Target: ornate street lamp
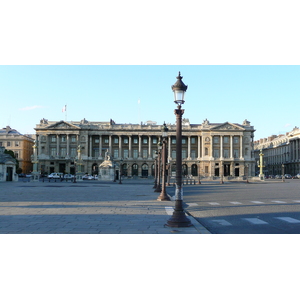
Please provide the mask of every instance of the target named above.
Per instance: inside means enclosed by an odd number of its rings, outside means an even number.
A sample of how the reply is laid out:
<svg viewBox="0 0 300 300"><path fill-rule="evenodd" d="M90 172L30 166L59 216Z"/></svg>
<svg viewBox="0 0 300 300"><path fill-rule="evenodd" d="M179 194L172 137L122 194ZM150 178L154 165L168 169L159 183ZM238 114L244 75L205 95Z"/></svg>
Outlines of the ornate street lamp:
<svg viewBox="0 0 300 300"><path fill-rule="evenodd" d="M158 192L160 193L162 191L160 182L161 178L161 164L162 152L162 148L163 142L162 144L161 139L159 139L159 141L157 145L158 147L158 156L157 160L158 164L157 171L157 185L155 190L154 191L154 192Z"/></svg>
<svg viewBox="0 0 300 300"><path fill-rule="evenodd" d="M157 187L157 166L158 162L157 164L158 158L158 151L155 151L154 162L154 168L155 176L154 174L155 181L154 179L154 184L153 188L156 189Z"/></svg>
<svg viewBox="0 0 300 300"><path fill-rule="evenodd" d="M175 208L172 217L168 220L166 225L170 227L187 227L192 226L191 221L186 217L185 212L183 208L183 202L182 179L182 116L185 110L181 109L181 105L184 104L184 97L187 87L182 81L182 77L179 72L176 83L172 87L174 94L175 99L174 102L178 105L174 112L176 116L176 180L175 203Z"/></svg>
<svg viewBox="0 0 300 300"><path fill-rule="evenodd" d="M285 182L284 171L284 164L282 164L282 182Z"/></svg>
<svg viewBox="0 0 300 300"><path fill-rule="evenodd" d="M163 139L162 146L162 186L161 193L157 199L157 200L162 201L170 201L170 197L167 195L166 190L166 174L167 156L167 140L166 140L168 129L165 123L164 122L162 129L162 135Z"/></svg>
<svg viewBox="0 0 300 300"><path fill-rule="evenodd" d="M201 184L201 172L200 174L201 161L200 160L198 161L199 165L198 176L199 174L198 179L198 184Z"/></svg>

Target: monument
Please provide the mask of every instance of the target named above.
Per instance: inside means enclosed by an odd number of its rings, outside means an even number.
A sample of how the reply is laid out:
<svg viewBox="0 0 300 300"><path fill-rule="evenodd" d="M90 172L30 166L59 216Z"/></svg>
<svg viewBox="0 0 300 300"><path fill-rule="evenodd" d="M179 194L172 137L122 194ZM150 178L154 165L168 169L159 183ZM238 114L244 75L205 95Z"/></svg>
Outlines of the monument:
<svg viewBox="0 0 300 300"><path fill-rule="evenodd" d="M115 164L112 159L108 151L108 149L105 154L105 158L103 162L99 165L99 173L98 180L100 180L113 181L115 178Z"/></svg>

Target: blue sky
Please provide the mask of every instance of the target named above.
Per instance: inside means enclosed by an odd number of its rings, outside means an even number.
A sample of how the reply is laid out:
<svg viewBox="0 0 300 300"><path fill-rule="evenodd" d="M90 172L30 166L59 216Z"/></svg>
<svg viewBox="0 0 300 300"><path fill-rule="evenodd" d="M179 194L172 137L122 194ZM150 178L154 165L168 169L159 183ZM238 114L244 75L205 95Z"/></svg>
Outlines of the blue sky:
<svg viewBox="0 0 300 300"><path fill-rule="evenodd" d="M50 120L56 120L79 121L84 118L90 121L108 121L112 119L117 123L137 123L151 120L161 124L165 121L169 123L175 123L173 95L171 85L175 83L179 70L182 74L184 83L188 86L184 107L185 111L184 117L189 119L191 123L198 124L207 118L211 122L221 123L225 122L242 123L245 118L256 128L255 139L266 137L273 134L281 134L291 130L295 126L300 126L300 122L298 117L300 93L300 66L271 66L181 65L110 65L88 66L81 65L75 66L37 66L1 66L0 68L0 95L1 103L5 103L5 109L1 109L0 116L1 127L9 125L23 133L34 133L34 127L43 118ZM63 105L67 105L67 114L61 112Z"/></svg>

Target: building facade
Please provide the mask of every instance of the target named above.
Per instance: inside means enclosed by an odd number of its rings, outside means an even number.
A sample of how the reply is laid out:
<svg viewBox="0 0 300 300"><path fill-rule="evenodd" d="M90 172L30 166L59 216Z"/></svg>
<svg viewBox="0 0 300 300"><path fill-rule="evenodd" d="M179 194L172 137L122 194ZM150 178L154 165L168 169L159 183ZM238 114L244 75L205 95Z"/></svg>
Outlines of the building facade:
<svg viewBox="0 0 300 300"><path fill-rule="evenodd" d="M32 171L32 167L31 156L33 153L34 138L29 135L24 135L20 133L16 130L11 128L9 125L4 128L0 129L0 146L4 146L6 150L10 150L14 152L16 158L19 162L19 168L21 168L23 173L29 173Z"/></svg>
<svg viewBox="0 0 300 300"><path fill-rule="evenodd" d="M300 130L297 126L291 131L281 135L273 135L267 138L264 138L254 142L254 149L256 164L259 159L259 153L261 149L263 154L264 175L275 175L290 174L293 176L300 173Z"/></svg>
<svg viewBox="0 0 300 300"><path fill-rule="evenodd" d="M5 152L5 148L2 146L0 146L0 182L5 181L18 181L18 176L16 173L16 161L11 155L3 153Z"/></svg>
<svg viewBox="0 0 300 300"><path fill-rule="evenodd" d="M162 134L161 130L162 126L152 122L143 125L131 124L117 124L113 121L107 122L90 122L84 119L80 122L52 121L42 119L36 127L36 137L39 171L43 173L61 172L74 174L77 155L78 146L81 150L81 171L90 174L98 174L98 167L103 162L106 150L110 153L116 163L120 163L122 158L122 174L129 176L148 177L154 175L154 162L156 155L157 145ZM237 177L254 175L255 165L253 150L253 137L254 129L246 119L242 124L224 123L210 123L207 119L201 124L190 124L189 119L183 119L182 134L182 140L183 176L198 176L213 177L228 176ZM176 125L168 123L168 160L172 174L175 175L176 165Z"/></svg>

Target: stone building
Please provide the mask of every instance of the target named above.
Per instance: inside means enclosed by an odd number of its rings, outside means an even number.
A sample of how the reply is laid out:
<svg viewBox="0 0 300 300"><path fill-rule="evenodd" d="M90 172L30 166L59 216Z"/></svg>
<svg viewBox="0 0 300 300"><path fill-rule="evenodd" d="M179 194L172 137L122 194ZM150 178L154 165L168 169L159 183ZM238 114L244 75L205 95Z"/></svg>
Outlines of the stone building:
<svg viewBox="0 0 300 300"><path fill-rule="evenodd" d="M23 173L31 173L32 169L31 155L33 154L33 150L34 140L32 136L28 135L24 135L9 126L5 128L0 129L0 146L6 147L6 150L10 150L14 152L16 158L19 162L19 168L21 168Z"/></svg>
<svg viewBox="0 0 300 300"><path fill-rule="evenodd" d="M85 119L79 122L53 121L42 119L35 129L36 133L38 157L39 161L39 170L43 173L62 172L74 174L78 146L80 146L82 163L81 170L86 173L93 174L98 174L99 165L104 161L105 151L109 152L115 162L119 164L122 158L122 174L129 176L149 177L154 175L154 159L161 133L162 126L152 122L145 124L117 124L112 120L108 122L90 122ZM242 124L224 123L210 123L207 119L201 124L190 124L189 119L183 119L182 133L183 135L182 142L183 176L200 176L211 177L228 176L237 177L254 175L253 135L255 130L246 119ZM170 164L172 175L176 172L176 125L168 123L168 160Z"/></svg>
<svg viewBox="0 0 300 300"><path fill-rule="evenodd" d="M4 153L5 149L3 146L0 146L0 182L3 181L18 181L18 176L16 173L16 161L11 155L7 154Z"/></svg>
<svg viewBox="0 0 300 300"><path fill-rule="evenodd" d="M264 138L254 142L254 149L256 164L259 159L259 153L262 149L264 164L264 175L282 175L282 173L287 174L295 175L300 173L300 129L296 126L292 131L279 135L273 135L267 138Z"/></svg>

